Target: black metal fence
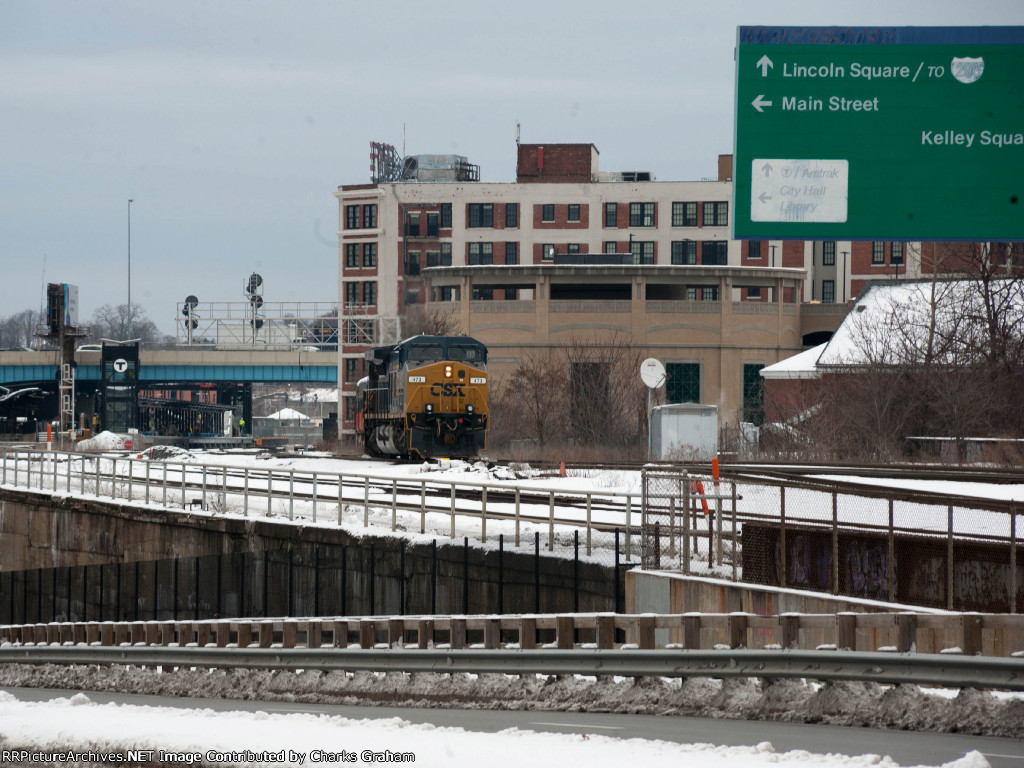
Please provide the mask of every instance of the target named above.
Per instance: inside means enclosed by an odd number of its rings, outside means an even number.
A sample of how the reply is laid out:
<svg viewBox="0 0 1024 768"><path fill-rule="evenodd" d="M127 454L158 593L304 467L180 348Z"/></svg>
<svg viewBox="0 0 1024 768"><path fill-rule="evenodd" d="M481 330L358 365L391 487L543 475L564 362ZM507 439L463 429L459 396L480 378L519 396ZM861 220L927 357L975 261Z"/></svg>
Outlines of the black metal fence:
<svg viewBox="0 0 1024 768"><path fill-rule="evenodd" d="M0 623L15 624L73 621L155 621L268 616L393 615L622 611L624 564L617 555L614 568L580 559L578 532L573 559L549 555L537 531L532 552L506 549L503 536L495 549L472 548L467 537L460 543L412 543L400 538L365 539L353 546L297 544L292 549L198 556L173 559L0 572Z"/></svg>

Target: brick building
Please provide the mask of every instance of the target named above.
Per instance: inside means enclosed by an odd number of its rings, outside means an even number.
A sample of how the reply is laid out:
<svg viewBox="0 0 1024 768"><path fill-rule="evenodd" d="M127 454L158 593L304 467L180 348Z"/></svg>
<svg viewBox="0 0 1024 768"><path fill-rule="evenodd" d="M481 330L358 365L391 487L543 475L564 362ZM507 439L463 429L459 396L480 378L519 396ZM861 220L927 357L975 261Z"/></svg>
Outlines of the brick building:
<svg viewBox="0 0 1024 768"><path fill-rule="evenodd" d="M355 384L365 371L361 354L369 347L400 339L411 306L458 319L458 327L490 347L493 376L499 379L531 350L564 344L569 337L586 337L598 344L625 336L643 353L684 368L693 384L679 396L719 406L723 424L744 419L747 388L761 385L755 371L829 338L861 283L880 277L904 276L914 265L902 243L739 241L730 239L731 156L720 156L717 180L660 182L649 171L600 171L598 149L592 144L517 144L517 181L509 183L483 183L458 170L468 164L457 156L406 158L402 179L339 186L339 300L343 314L339 366L341 435L353 435Z"/></svg>

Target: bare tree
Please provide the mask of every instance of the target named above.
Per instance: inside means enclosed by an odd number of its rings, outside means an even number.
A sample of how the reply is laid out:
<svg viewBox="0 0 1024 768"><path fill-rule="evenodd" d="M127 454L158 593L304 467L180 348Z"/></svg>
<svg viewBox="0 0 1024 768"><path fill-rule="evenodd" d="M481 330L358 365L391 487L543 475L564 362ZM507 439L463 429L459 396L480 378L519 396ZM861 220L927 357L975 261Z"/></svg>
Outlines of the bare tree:
<svg viewBox="0 0 1024 768"><path fill-rule="evenodd" d="M115 306L103 305L94 312L90 322L84 329L87 341L98 343L104 338L118 340L138 339L144 342L162 341L162 336L155 325L138 305L133 303L130 316L126 304Z"/></svg>
<svg viewBox="0 0 1024 768"><path fill-rule="evenodd" d="M405 306L402 322L403 327L402 334L404 338L422 334L443 336L464 334L460 319L455 314L429 312L424 304L411 304Z"/></svg>
<svg viewBox="0 0 1024 768"><path fill-rule="evenodd" d="M566 399L567 384L565 368L556 353L542 352L523 358L516 368L499 383L490 386L490 403L492 432L490 440L496 445L507 445L513 440L525 441L541 449L551 445L561 446L565 442L568 406Z"/></svg>
<svg viewBox="0 0 1024 768"><path fill-rule="evenodd" d="M0 348L31 347L37 343L36 328L45 321L42 314L29 308L8 317L0 318Z"/></svg>

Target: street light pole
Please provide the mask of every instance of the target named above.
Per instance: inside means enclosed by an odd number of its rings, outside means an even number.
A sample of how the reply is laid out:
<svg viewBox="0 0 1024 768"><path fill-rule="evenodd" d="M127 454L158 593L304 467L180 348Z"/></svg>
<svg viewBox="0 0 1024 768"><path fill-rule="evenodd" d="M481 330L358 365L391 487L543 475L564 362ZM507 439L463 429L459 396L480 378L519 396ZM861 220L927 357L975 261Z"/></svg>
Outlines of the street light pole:
<svg viewBox="0 0 1024 768"><path fill-rule="evenodd" d="M128 200L128 257L127 280L128 295L127 316L127 329L126 338L132 338L132 320L131 297L131 206L134 200L130 198Z"/></svg>

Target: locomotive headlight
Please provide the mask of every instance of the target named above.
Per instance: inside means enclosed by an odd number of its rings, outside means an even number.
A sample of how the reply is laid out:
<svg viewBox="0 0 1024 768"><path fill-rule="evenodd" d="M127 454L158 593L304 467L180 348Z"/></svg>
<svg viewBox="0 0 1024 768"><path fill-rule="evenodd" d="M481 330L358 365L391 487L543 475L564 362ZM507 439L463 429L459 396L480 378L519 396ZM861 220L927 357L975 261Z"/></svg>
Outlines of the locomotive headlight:
<svg viewBox="0 0 1024 768"><path fill-rule="evenodd" d="M428 413L432 413L433 411L433 404L429 403L427 403L425 407L426 412Z"/></svg>
<svg viewBox="0 0 1024 768"><path fill-rule="evenodd" d="M453 369L451 365L446 365L445 368L445 377L447 378L451 378L452 376Z"/></svg>
<svg viewBox="0 0 1024 768"><path fill-rule="evenodd" d="M473 404L467 404L466 409L467 414L471 414L474 412L474 408Z"/></svg>

